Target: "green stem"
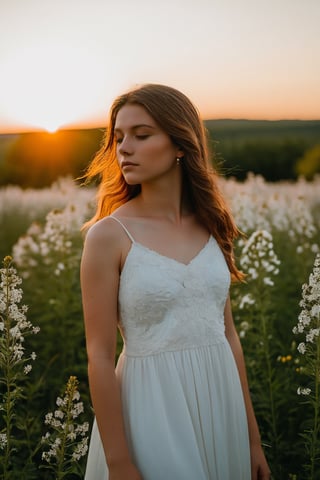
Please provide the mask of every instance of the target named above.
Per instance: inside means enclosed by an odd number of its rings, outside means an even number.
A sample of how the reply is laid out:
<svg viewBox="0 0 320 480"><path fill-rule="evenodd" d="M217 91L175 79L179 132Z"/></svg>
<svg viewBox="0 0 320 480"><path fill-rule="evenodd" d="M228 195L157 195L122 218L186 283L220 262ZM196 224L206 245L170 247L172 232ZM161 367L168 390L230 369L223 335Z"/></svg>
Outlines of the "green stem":
<svg viewBox="0 0 320 480"><path fill-rule="evenodd" d="M262 318L263 340L265 360L267 368L267 375L268 387L269 399L271 415L271 423L273 436L274 438L275 446L277 446L277 430L275 410L275 406L273 390L272 371L270 358L270 354L268 334L266 323L266 319L264 314L262 314Z"/></svg>
<svg viewBox="0 0 320 480"><path fill-rule="evenodd" d="M268 295L266 295L266 288L262 279L264 274L259 275L257 287L258 289L257 296L260 300L258 307L258 311L259 313L263 345L263 369L267 369L267 379L266 377L267 386L269 409L269 422L271 429L271 442L274 448L274 464L278 469L279 465L279 461L278 457L279 453L278 437L275 402L273 387L273 378L271 360L270 344L268 336L268 326L270 332L270 319L267 314L267 308L270 299Z"/></svg>
<svg viewBox="0 0 320 480"><path fill-rule="evenodd" d="M67 397L68 401L66 411L66 419L65 430L64 428L63 433L60 451L60 456L57 467L57 480L62 480L65 474L64 469L65 457L65 453L67 441L67 436L69 432L69 426L72 422L71 412L74 393L74 385L72 385L70 379L69 380L66 389L68 393Z"/></svg>
<svg viewBox="0 0 320 480"><path fill-rule="evenodd" d="M273 387L272 370L270 358L270 353L268 333L265 310L264 305L261 305L261 320L263 343L263 348L266 366L267 366L267 379L268 389L269 401L271 416L271 426L275 451L275 455L277 458L278 444L278 438L276 416L275 402L274 400Z"/></svg>
<svg viewBox="0 0 320 480"><path fill-rule="evenodd" d="M11 354L10 349L11 346L10 331L11 324L10 319L9 308L10 296L9 273L10 264L5 264L6 272L6 301L5 324L5 350L4 355L5 359L4 372L4 376L6 384L6 397L4 409L5 413L5 425L7 440L5 451L3 472L4 470L4 479L6 480L10 478L10 474L9 470L10 466L11 442L12 420L12 409L14 400L11 389L12 383L10 363L10 358Z"/></svg>
<svg viewBox="0 0 320 480"><path fill-rule="evenodd" d="M317 337L316 359L315 366L315 388L314 411L314 418L312 434L311 438L310 459L310 476L311 474L310 480L313 480L315 477L315 473L317 454L317 447L319 427L319 415L320 387L319 383L320 369L320 337ZM320 321L318 319L317 326L319 328Z"/></svg>

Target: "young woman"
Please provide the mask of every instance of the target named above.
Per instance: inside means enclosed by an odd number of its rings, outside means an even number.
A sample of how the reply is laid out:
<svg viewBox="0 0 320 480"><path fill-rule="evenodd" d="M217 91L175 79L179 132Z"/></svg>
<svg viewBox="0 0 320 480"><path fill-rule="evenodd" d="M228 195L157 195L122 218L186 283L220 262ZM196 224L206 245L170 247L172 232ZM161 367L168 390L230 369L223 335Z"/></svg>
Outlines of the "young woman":
<svg viewBox="0 0 320 480"><path fill-rule="evenodd" d="M242 277L234 262L232 245L238 231L217 186L216 180L209 164L205 131L196 109L184 94L167 86L147 84L116 98L112 107L104 145L88 168L87 178L101 177L96 214L88 224L81 268L81 279L89 365L88 369L91 395L96 418L93 427L85 480L268 480L270 475L260 442L260 437L249 394L242 351L232 318L229 296L230 277L240 281ZM115 368L115 359L118 327L125 345Z"/></svg>

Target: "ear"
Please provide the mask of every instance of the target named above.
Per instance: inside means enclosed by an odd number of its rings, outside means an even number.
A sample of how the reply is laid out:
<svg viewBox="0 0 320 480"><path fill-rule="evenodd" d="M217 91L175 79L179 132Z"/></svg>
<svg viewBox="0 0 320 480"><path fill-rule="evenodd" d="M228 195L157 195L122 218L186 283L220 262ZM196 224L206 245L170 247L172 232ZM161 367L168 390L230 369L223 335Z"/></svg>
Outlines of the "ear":
<svg viewBox="0 0 320 480"><path fill-rule="evenodd" d="M184 155L184 151L179 147L178 146L176 153L176 157L183 157Z"/></svg>

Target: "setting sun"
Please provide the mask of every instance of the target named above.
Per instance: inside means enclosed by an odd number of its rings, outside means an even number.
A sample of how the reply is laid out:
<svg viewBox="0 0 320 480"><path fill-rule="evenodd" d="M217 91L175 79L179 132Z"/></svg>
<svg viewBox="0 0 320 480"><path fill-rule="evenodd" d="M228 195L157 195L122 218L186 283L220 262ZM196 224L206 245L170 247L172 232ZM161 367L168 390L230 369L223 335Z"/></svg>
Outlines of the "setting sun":
<svg viewBox="0 0 320 480"><path fill-rule="evenodd" d="M4 77L2 82L7 93L2 102L3 111L8 113L10 118L18 124L23 124L30 128L52 132L69 125L90 114L93 96L87 88L90 84L91 68L84 69L82 63L84 59L79 49L64 45L62 39L60 44L56 40L54 45L30 43L27 50L16 49L2 64L2 70L10 72L10 76Z"/></svg>
<svg viewBox="0 0 320 480"><path fill-rule="evenodd" d="M44 126L45 130L49 133L56 133L58 130L60 126L58 124L57 126L52 124L52 125L49 126L49 125Z"/></svg>

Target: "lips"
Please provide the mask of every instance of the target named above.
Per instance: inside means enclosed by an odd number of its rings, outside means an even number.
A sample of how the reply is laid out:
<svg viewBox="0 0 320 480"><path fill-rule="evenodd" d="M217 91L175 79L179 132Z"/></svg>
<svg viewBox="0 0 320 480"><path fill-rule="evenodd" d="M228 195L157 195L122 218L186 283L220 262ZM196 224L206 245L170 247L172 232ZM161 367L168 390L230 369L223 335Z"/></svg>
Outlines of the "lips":
<svg viewBox="0 0 320 480"><path fill-rule="evenodd" d="M123 161L121 164L121 168L132 166L136 166L138 165L134 163L129 161Z"/></svg>

